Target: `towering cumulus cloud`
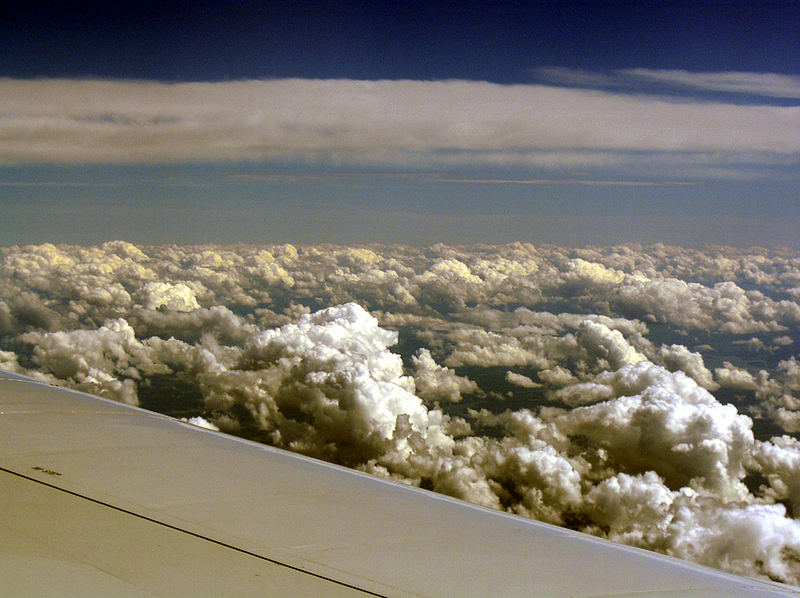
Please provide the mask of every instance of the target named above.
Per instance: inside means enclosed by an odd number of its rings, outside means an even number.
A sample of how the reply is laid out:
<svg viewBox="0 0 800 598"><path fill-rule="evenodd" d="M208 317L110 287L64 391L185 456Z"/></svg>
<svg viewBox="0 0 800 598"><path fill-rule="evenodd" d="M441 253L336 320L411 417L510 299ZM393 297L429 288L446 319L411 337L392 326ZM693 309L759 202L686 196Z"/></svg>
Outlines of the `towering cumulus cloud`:
<svg viewBox="0 0 800 598"><path fill-rule="evenodd" d="M98 247L40 245L0 249L0 364L2 368L164 412L190 421L485 505L743 574L800 584L800 365L800 255L787 250L685 249L661 246L569 249L516 244L493 247L337 247L249 246L139 247L115 241Z"/></svg>
<svg viewBox="0 0 800 598"><path fill-rule="evenodd" d="M404 376L401 358L387 349L397 341L397 333L380 328L376 320L357 304L350 303L302 316L296 321L275 329L257 333L247 341L235 365L229 369L221 365L213 375L202 375L207 405L213 412L222 414L222 423L238 407L244 408L243 417L256 428L268 434L270 442L319 457L349 464L361 463L390 451L400 450L401 431L427 437L431 416L415 393L412 378Z"/></svg>

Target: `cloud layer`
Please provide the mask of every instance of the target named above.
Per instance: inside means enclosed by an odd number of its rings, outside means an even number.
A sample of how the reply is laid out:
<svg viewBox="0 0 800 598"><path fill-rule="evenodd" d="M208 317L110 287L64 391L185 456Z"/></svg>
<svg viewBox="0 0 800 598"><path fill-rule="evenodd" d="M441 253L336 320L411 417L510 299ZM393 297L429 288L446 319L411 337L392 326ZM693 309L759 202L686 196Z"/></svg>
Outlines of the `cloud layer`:
<svg viewBox="0 0 800 598"><path fill-rule="evenodd" d="M731 104L538 85L505 85L465 81L254 80L217 83L168 83L91 80L1 80L0 85L0 162L106 163L301 158L392 164L499 163L570 166L642 159L640 153L670 156L692 154L694 160L717 162L722 154L727 160L794 159L800 150L800 107ZM700 79L699 86L732 85L743 78L738 74L711 73ZM681 73L636 71L638 77L697 81L700 75L681 77ZM779 80L773 87L786 88Z"/></svg>
<svg viewBox="0 0 800 598"><path fill-rule="evenodd" d="M800 584L800 380L797 356L800 325L800 254L786 250L686 249L656 245L574 249L522 244L465 247L219 246L138 246L114 241L97 247L41 245L0 249L0 367L177 416L194 422L489 506L740 573Z"/></svg>

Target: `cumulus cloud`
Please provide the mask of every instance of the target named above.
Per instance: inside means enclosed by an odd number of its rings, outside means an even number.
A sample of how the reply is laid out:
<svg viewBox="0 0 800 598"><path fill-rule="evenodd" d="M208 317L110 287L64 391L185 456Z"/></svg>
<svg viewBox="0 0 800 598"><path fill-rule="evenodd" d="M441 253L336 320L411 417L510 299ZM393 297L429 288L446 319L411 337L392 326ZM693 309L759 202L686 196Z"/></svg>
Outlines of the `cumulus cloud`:
<svg viewBox="0 0 800 598"><path fill-rule="evenodd" d="M708 328L715 324L724 332L739 334L769 331L785 330L785 324L800 322L800 312L796 303L783 300L776 301L757 291L746 291L731 281L717 283L710 287L704 285L671 278L653 280L637 278L617 288L611 298L624 313L653 321L668 321L686 328Z"/></svg>
<svg viewBox="0 0 800 598"><path fill-rule="evenodd" d="M428 442L430 437L443 437L441 413L428 411L416 395L413 379L404 375L401 358L387 349L396 342L397 334L378 327L376 319L356 304L352 303L301 316L297 321L253 335L246 343L239 362L234 368L223 368L212 375L201 375L206 393L206 406L224 418L217 422L222 429L233 408L240 407L246 410L250 424L267 434L273 444L350 465L362 463L411 442L409 436Z"/></svg>
<svg viewBox="0 0 800 598"><path fill-rule="evenodd" d="M746 370L741 369L734 366L729 362L724 362L724 367L715 369L716 378L723 387L746 391L754 391L758 388L758 384L754 376Z"/></svg>
<svg viewBox="0 0 800 598"><path fill-rule="evenodd" d="M769 485L769 492L775 500L787 501L791 508L793 516L797 518L800 513L800 442L796 439L786 435L774 438L770 441L759 443L755 452L754 456L761 468L761 473L767 478Z"/></svg>
<svg viewBox="0 0 800 598"><path fill-rule="evenodd" d="M536 382L530 378L521 374L516 373L512 371L508 371L506 374L506 380L511 383L515 385L519 386L523 388L540 388L542 385Z"/></svg>
<svg viewBox="0 0 800 598"><path fill-rule="evenodd" d="M443 401L458 402L462 400L462 393L472 393L478 390L477 384L466 377L456 375L453 369L438 365L433 359L429 350L422 348L412 359L415 369L414 378L417 394L424 399L432 401Z"/></svg>
<svg viewBox="0 0 800 598"><path fill-rule="evenodd" d="M260 80L212 83L174 83L52 79L48 80L1 79L0 84L0 135L5 140L0 155L1 162L148 162L192 160L247 159L301 156L395 163L442 161L511 161L536 163L545 153L557 162L559 154L572 156L596 152L644 152L714 152L782 154L791 155L800 151L800 121L798 108L702 102L539 85L500 85L486 82L444 81ZM735 86L734 76L711 75L701 85ZM661 77L691 82L699 79L661 72ZM772 89L787 89L787 82L772 81ZM640 71L638 77L654 77L651 71ZM590 114L591 118L576 118L575 114Z"/></svg>
<svg viewBox="0 0 800 598"><path fill-rule="evenodd" d="M467 365L478 366L495 366L532 365L543 368L549 366L549 362L540 349L539 338L533 337L521 340L513 336L508 336L477 329L455 330L449 337L455 343L455 347L444 363L454 367Z"/></svg>
<svg viewBox="0 0 800 598"><path fill-rule="evenodd" d="M605 449L620 471L634 474L655 471L673 487L687 486L708 489L716 495L731 500L741 497L746 491L742 483L747 458L754 445L751 418L739 414L734 406L721 404L708 392L682 373L671 373L649 362L643 361L597 377L595 383L606 387L612 399L575 409L553 419L559 428L568 435L580 434L595 445ZM670 459L664 460L664 450L670 451Z"/></svg>
<svg viewBox="0 0 800 598"><path fill-rule="evenodd" d="M761 576L776 580L793 579L792 564L800 546L800 523L787 517L783 505L749 504L734 503L721 505L712 499L702 497L688 489L672 491L652 472L636 476L620 474L599 484L587 496L588 507L596 524L608 529L608 536L616 541L647 548L657 547L665 553L711 566L719 566L751 576Z"/></svg>
<svg viewBox="0 0 800 598"><path fill-rule="evenodd" d="M799 494L800 366L791 351L800 323L796 293L800 280L800 256L788 250L685 249L658 245L573 249L523 244L429 248L308 246L143 247L115 241L98 247L42 245L0 249L0 367L48 381L161 410L191 423L216 428L485 505L733 571L797 583Z"/></svg>
<svg viewBox="0 0 800 598"><path fill-rule="evenodd" d="M710 391L718 390L719 384L715 382L711 372L705 365L702 355L698 352L693 352L682 345L671 345L669 346L662 346L659 350L659 356L664 366L671 371L681 371L692 378L701 386Z"/></svg>
<svg viewBox="0 0 800 598"><path fill-rule="evenodd" d="M192 289L184 283L179 283L173 284L161 282L148 282L141 291L143 306L148 309L155 309L164 308L171 311L190 312L200 307Z"/></svg>
<svg viewBox="0 0 800 598"><path fill-rule="evenodd" d="M586 261L580 258L576 258L569 261L569 277L573 277L577 280L581 281L585 281L592 285L615 285L623 281L625 277L624 272L608 268L600 263Z"/></svg>
<svg viewBox="0 0 800 598"><path fill-rule="evenodd" d="M625 339L620 331L608 329L604 324L587 320L580 325L576 337L577 341L592 358L601 362L600 367L604 369L617 369L623 366L645 360L645 356L634 349Z"/></svg>
<svg viewBox="0 0 800 598"><path fill-rule="evenodd" d="M33 362L45 372L59 379L71 380L76 388L134 405L138 403L135 381L145 374L170 373L170 368L166 366L156 347L159 340L141 342L136 338L134 329L122 318L108 321L96 330L79 330L51 332L30 331L20 336L22 342L33 346Z"/></svg>
<svg viewBox="0 0 800 598"><path fill-rule="evenodd" d="M800 553L800 523L785 516L785 508L781 505L752 504L742 507L732 505L721 508L712 502L700 500L694 508L680 508L670 523L671 536L667 542L669 554L704 564L718 566L723 563L725 568L742 572L747 575L764 576L774 580L796 582L793 569Z"/></svg>

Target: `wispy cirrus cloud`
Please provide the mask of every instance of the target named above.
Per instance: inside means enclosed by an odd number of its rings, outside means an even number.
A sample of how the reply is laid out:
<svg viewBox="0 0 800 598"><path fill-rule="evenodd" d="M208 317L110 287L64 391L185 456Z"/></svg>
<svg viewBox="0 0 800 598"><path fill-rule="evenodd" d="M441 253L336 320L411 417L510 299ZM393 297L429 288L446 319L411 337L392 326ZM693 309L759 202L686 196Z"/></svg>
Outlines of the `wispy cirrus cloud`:
<svg viewBox="0 0 800 598"><path fill-rule="evenodd" d="M501 85L483 82L455 81L253 80L232 82L171 84L142 81L71 80L4 80L0 80L0 163L140 163L313 158L337 163L408 164L489 164L508 163L535 166L572 167L621 154L629 156L705 152L711 155L749 155L756 161L768 155L796 156L800 151L800 107L753 105L671 99L606 91L539 85Z"/></svg>
<svg viewBox="0 0 800 598"><path fill-rule="evenodd" d="M692 185L687 181L648 181L626 180L598 179L560 178L520 179L509 178L503 179L438 177L433 179L440 182L466 184L495 185L518 185L529 186L566 185L624 187L676 186Z"/></svg>
<svg viewBox="0 0 800 598"><path fill-rule="evenodd" d="M445 183L485 185L520 185L524 186L555 185L609 186L645 186L680 186L694 184L688 181L664 181L608 179L564 178L492 178L458 177L434 173L416 172L405 173L391 172L367 172L331 173L322 171L314 173L252 173L227 175L230 179L246 181L285 181L289 182L304 181L357 181L365 178L382 179L409 179ZM18 185L31 185L31 183L21 183Z"/></svg>
<svg viewBox="0 0 800 598"><path fill-rule="evenodd" d="M639 91L645 86L645 91L653 91L652 86L658 86L676 91L697 91L742 94L767 98L800 99L800 76L771 73L761 73L730 71L726 72L695 72L678 69L650 69L640 68L615 70L608 72L598 72L562 67L543 67L532 70L536 79L544 82L573 87L606 88L628 89Z"/></svg>

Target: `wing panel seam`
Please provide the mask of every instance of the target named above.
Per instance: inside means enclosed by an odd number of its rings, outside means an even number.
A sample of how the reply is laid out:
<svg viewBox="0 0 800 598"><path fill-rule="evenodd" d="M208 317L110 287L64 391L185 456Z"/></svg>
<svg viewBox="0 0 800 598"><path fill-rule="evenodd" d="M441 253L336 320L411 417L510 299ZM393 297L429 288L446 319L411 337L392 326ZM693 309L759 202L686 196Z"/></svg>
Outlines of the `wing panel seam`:
<svg viewBox="0 0 800 598"><path fill-rule="evenodd" d="M270 563L279 566L329 582L361 592L365 594L379 598L390 598L389 596L369 590L311 571L248 550L180 527L148 516L140 513L123 508L47 482L7 468L0 466L0 471L5 472L64 493L74 496L125 514L159 525L220 546Z"/></svg>

